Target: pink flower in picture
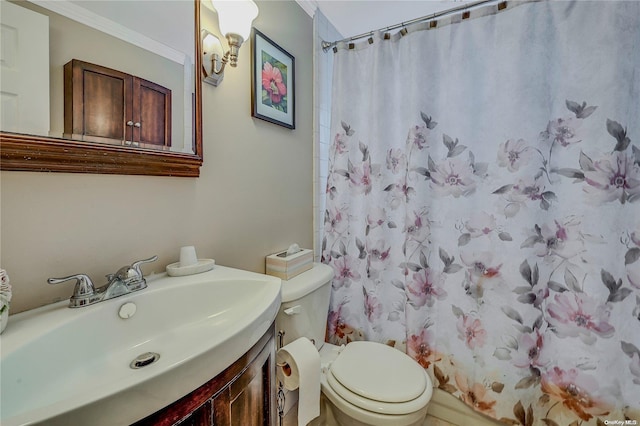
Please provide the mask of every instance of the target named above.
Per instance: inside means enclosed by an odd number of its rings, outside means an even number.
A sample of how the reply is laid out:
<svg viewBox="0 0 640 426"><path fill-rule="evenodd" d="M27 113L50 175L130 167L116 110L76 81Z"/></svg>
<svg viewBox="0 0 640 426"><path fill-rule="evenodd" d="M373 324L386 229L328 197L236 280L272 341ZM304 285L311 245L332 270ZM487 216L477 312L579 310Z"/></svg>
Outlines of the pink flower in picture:
<svg viewBox="0 0 640 426"><path fill-rule="evenodd" d="M517 172L521 166L529 163L532 151L528 144L523 139L513 140L515 139L510 139L500 145L498 152L498 165L501 167L506 167L511 172Z"/></svg>
<svg viewBox="0 0 640 426"><path fill-rule="evenodd" d="M447 297L447 292L443 289L444 277L438 273L429 268L425 268L413 274L413 279L408 281L406 285L409 300L412 305L416 307L427 306L432 307L436 300L442 300Z"/></svg>
<svg viewBox="0 0 640 426"><path fill-rule="evenodd" d="M482 327L480 320L467 315L463 315L458 318L457 326L458 334L458 338L464 341L466 345L469 349L473 349L481 347L484 345L487 335L486 331Z"/></svg>
<svg viewBox="0 0 640 426"><path fill-rule="evenodd" d="M615 331L614 327L608 322L610 313L609 307L598 303L584 293L573 293L565 292L560 294L556 294L554 298L554 302L549 303L547 310L548 316L547 320L549 324L554 330L557 336L562 337L579 337L586 344L593 344L596 340L596 336L607 338L612 336Z"/></svg>
<svg viewBox="0 0 640 426"><path fill-rule="evenodd" d="M264 90L266 90L272 103L277 104L281 102L283 97L287 95L287 88L283 80L281 72L279 68L275 67L269 62L265 62L262 71L262 85Z"/></svg>
<svg viewBox="0 0 640 426"><path fill-rule="evenodd" d="M427 329L422 329L420 333L409 336L407 343L407 354L410 356L424 368L429 368L430 364L442 360L442 355L433 349L433 344L434 338L432 333Z"/></svg>
<svg viewBox="0 0 640 426"><path fill-rule="evenodd" d="M542 375L541 380L541 385L542 391L557 400L562 402L562 406L571 411L584 421L588 421L594 416L601 416L609 413L610 407L606 401L596 398L596 394L598 390L598 382L591 376L585 374L581 374L575 369L563 370L555 366Z"/></svg>
<svg viewBox="0 0 640 426"><path fill-rule="evenodd" d="M584 172L586 185L583 189L590 201L595 204L602 204L608 202L619 201L622 205L628 201L633 201L640 197L640 168L635 162L633 156L627 155L623 152L616 151L599 160L593 162L593 168L596 170L588 170Z"/></svg>
<svg viewBox="0 0 640 426"><path fill-rule="evenodd" d="M455 377L455 381L461 393L460 398L462 401L476 410L481 412L490 416L495 416L494 406L496 405L496 401L490 398L487 391L487 388L480 383L473 383L470 385L466 377L463 376L460 372L456 372Z"/></svg>
<svg viewBox="0 0 640 426"><path fill-rule="evenodd" d="M523 333L519 339L517 352L512 353L512 361L513 365L519 368L542 367L548 364L549 360L543 353L544 343L544 334L539 333L539 329L534 332L527 334Z"/></svg>

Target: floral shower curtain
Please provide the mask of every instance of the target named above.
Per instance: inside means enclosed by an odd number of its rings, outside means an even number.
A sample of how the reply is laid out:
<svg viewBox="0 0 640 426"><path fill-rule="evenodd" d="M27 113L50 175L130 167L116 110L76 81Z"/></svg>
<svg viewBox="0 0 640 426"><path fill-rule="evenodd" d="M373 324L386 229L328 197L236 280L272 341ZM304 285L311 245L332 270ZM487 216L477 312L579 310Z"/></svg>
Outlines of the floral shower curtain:
<svg viewBox="0 0 640 426"><path fill-rule="evenodd" d="M410 29L408 34L339 49L335 55L331 143L322 260L335 268L328 328L329 341L338 344L361 339L381 342L405 351L429 372L435 385L481 412L509 424L572 425L610 424L627 419L640 421L640 2L553 2L511 2L499 13L496 5L445 21Z"/></svg>

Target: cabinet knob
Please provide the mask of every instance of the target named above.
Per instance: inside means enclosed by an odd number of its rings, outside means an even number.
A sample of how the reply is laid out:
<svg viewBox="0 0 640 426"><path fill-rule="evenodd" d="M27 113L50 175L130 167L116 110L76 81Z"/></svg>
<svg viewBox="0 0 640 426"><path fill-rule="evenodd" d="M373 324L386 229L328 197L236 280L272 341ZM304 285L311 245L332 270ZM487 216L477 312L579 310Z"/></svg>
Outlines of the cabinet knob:
<svg viewBox="0 0 640 426"><path fill-rule="evenodd" d="M141 123L139 122L137 122L133 125L138 128L142 127L141 126Z"/></svg>
<svg viewBox="0 0 640 426"><path fill-rule="evenodd" d="M132 126L134 125L133 121L129 120L131 121L129 121L125 124L128 126Z"/></svg>

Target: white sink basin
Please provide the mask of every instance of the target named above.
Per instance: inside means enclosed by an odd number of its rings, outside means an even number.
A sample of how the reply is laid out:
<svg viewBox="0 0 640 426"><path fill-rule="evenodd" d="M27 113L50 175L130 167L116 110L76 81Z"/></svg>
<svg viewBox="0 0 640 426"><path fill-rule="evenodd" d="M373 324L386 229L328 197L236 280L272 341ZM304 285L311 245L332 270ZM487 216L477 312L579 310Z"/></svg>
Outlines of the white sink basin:
<svg viewBox="0 0 640 426"><path fill-rule="evenodd" d="M46 420L47 425L68 425L73 424L112 425L129 424L163 407L207 382L244 354L269 328L280 307L280 278L217 266L212 271L184 277L169 277L163 274L146 278L149 286L141 291L86 307L69 309L66 301L11 316L7 328L0 338L1 351L0 424L7 426L31 424ZM147 352L157 352L161 357L155 362L138 370L129 367L136 356ZM123 319L119 317L119 307L128 302L135 303L137 311L131 318Z"/></svg>

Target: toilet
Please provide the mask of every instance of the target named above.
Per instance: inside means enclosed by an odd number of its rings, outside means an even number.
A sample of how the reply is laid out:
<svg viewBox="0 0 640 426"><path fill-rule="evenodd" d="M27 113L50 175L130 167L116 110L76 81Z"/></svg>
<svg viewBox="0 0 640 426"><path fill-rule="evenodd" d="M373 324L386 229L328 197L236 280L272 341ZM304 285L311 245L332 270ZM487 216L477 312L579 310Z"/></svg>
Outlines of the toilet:
<svg viewBox="0 0 640 426"><path fill-rule="evenodd" d="M313 268L287 281L283 279L281 292L282 304L276 319L276 332L284 332L281 344L286 345L301 337L306 337L314 343L320 354L321 366L321 387L327 418L331 415L339 426L373 425L378 426L419 426L423 424L433 389L432 382L422 367L407 355L386 345L376 342L356 341L340 347L324 342L329 305L333 269L327 265L316 263Z"/></svg>

